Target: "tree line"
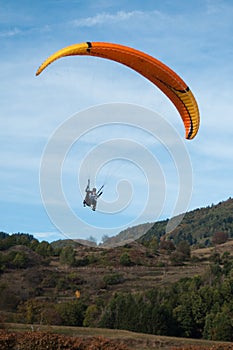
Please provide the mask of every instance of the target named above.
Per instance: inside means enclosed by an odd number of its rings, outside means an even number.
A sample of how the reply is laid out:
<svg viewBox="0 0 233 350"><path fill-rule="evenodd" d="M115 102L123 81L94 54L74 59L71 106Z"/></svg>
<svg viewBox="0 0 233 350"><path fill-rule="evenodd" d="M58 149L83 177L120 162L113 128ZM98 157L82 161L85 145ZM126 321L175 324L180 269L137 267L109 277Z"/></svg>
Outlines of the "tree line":
<svg viewBox="0 0 233 350"><path fill-rule="evenodd" d="M208 271L204 276L196 276L192 278L185 278L165 288L155 288L144 293L116 293L110 301L102 314L99 326L104 327L123 329L139 332L170 336L198 338L203 338L212 340L233 341L233 262L229 254L225 253L220 257L219 253L214 255Z"/></svg>
<svg viewBox="0 0 233 350"><path fill-rule="evenodd" d="M120 329L158 335L226 341L233 341L233 261L231 256L225 252L222 256L215 253L205 275L183 278L177 282L165 287L159 287L139 292L116 292L107 301L98 296L91 301L84 297L68 302L50 304L33 300L29 300L19 306L18 313L19 321L25 320L30 323L36 322L72 326L99 327L115 329ZM121 283L122 276L112 276L112 280L105 283Z"/></svg>
<svg viewBox="0 0 233 350"><path fill-rule="evenodd" d="M212 340L233 341L233 259L227 251L221 255L215 252L211 257L208 268L203 276L196 276L182 279L177 282L165 287L152 288L151 290L138 292L116 293L107 299L97 295L95 299L90 300L82 295L80 299L75 299L58 303L45 300L31 298L15 304L17 308L17 315L15 321L21 322L64 325L71 326L101 327L117 329L123 329L138 332L180 337L203 338ZM25 268L28 264L29 257L25 252L10 250L14 245L24 245L40 255L45 260L52 256L57 256L62 264L70 266L83 266L87 264L95 263L96 256L92 255L77 259L74 248L70 246L55 248L47 242L39 242L30 235L24 234L16 234L11 236L1 233L0 246L0 262L1 268ZM190 247L185 241L179 243L176 247L169 241L161 241L160 248L167 250L174 262L178 264L190 258ZM50 278L49 283L55 283L57 289L69 288L73 282L73 288L83 281L73 281L74 278L70 275L63 281L54 275L54 282ZM120 273L104 277L103 282L107 285L123 283L124 278ZM121 254L119 261L122 265L129 266L133 263L126 251ZM150 240L150 248L157 253L158 239ZM0 294L7 297L7 286L2 284L0 288ZM215 239L227 239L223 234L215 235Z"/></svg>

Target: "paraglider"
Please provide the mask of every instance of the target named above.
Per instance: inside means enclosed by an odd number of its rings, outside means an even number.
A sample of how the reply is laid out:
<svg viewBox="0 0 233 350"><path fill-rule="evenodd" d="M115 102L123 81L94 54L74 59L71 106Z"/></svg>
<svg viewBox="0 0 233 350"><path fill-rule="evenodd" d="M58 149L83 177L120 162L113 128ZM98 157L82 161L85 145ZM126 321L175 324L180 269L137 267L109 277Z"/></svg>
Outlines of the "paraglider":
<svg viewBox="0 0 233 350"><path fill-rule="evenodd" d="M92 207L90 208L94 211L96 210L97 200L102 194L103 193L102 190L104 186L104 185L97 191L95 187L91 190L90 187L90 181L88 178L88 182L87 186L85 190L86 194L85 198L83 202L83 206L85 207L86 205Z"/></svg>
<svg viewBox="0 0 233 350"><path fill-rule="evenodd" d="M193 94L185 82L171 69L163 63L155 58L141 51L125 46L117 44L101 42L84 42L86 43L75 44L64 48L51 55L39 68L35 74L38 75L50 64L54 61L65 56L80 55L94 56L112 60L125 65L136 71L156 85L172 102L177 109L183 121L185 129L185 135L186 139L193 139L198 132L200 120L198 106Z"/></svg>

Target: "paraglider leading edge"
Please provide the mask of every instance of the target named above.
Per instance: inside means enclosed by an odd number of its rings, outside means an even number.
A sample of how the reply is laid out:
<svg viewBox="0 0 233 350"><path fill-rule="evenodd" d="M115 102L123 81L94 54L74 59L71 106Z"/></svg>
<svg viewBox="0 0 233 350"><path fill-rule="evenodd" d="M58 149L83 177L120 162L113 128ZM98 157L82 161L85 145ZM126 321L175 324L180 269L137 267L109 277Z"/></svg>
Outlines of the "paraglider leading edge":
<svg viewBox="0 0 233 350"><path fill-rule="evenodd" d="M192 92L184 81L173 70L157 59L141 51L125 46L117 44L102 42L85 42L65 47L51 55L39 68L35 74L38 75L50 64L56 60L65 56L80 55L96 56L97 57L108 59L118 62L131 68L149 80L161 90L172 102L178 111L183 121L185 129L185 135L186 139L193 139L196 135L198 131L200 122L200 118L198 106L194 96Z"/></svg>

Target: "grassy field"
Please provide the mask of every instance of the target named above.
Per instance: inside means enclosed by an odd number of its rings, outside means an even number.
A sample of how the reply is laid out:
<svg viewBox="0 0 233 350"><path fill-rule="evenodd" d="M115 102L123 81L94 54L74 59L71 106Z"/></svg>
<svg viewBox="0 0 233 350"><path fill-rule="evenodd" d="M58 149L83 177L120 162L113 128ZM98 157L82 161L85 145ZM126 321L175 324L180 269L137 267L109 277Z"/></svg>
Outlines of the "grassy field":
<svg viewBox="0 0 233 350"><path fill-rule="evenodd" d="M124 345L131 350L156 350L161 349L165 350L178 349L200 349L228 350L233 349L233 343L228 343L189 339L185 338L180 338L160 336L130 332L129 331L94 328L72 327L50 326L15 324L5 324L5 329L7 333L16 332L25 332L25 334L29 332L34 335L39 334L55 334L70 337L76 337L84 339L88 339L93 338L93 339L104 338L112 341L111 345L119 344L119 348ZM97 347L93 347L93 350L102 348ZM113 348L109 345L111 349Z"/></svg>

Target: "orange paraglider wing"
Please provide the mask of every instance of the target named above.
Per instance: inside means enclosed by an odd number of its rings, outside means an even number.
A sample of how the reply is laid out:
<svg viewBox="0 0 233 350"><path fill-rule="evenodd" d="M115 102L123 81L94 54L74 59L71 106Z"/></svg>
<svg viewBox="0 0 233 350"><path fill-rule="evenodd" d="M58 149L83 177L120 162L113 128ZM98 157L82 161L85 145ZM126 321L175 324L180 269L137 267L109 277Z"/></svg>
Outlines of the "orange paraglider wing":
<svg viewBox="0 0 233 350"><path fill-rule="evenodd" d="M186 133L185 137L188 139L193 139L198 132L200 120L198 106L194 96L187 85L175 72L160 61L150 55L129 47L117 44L100 42L87 42L85 43L75 44L62 49L50 56L39 68L35 74L38 75L50 64L54 61L62 57L74 55L86 55L100 57L116 61L129 67L138 72L153 83L170 99L177 109L183 121Z"/></svg>

